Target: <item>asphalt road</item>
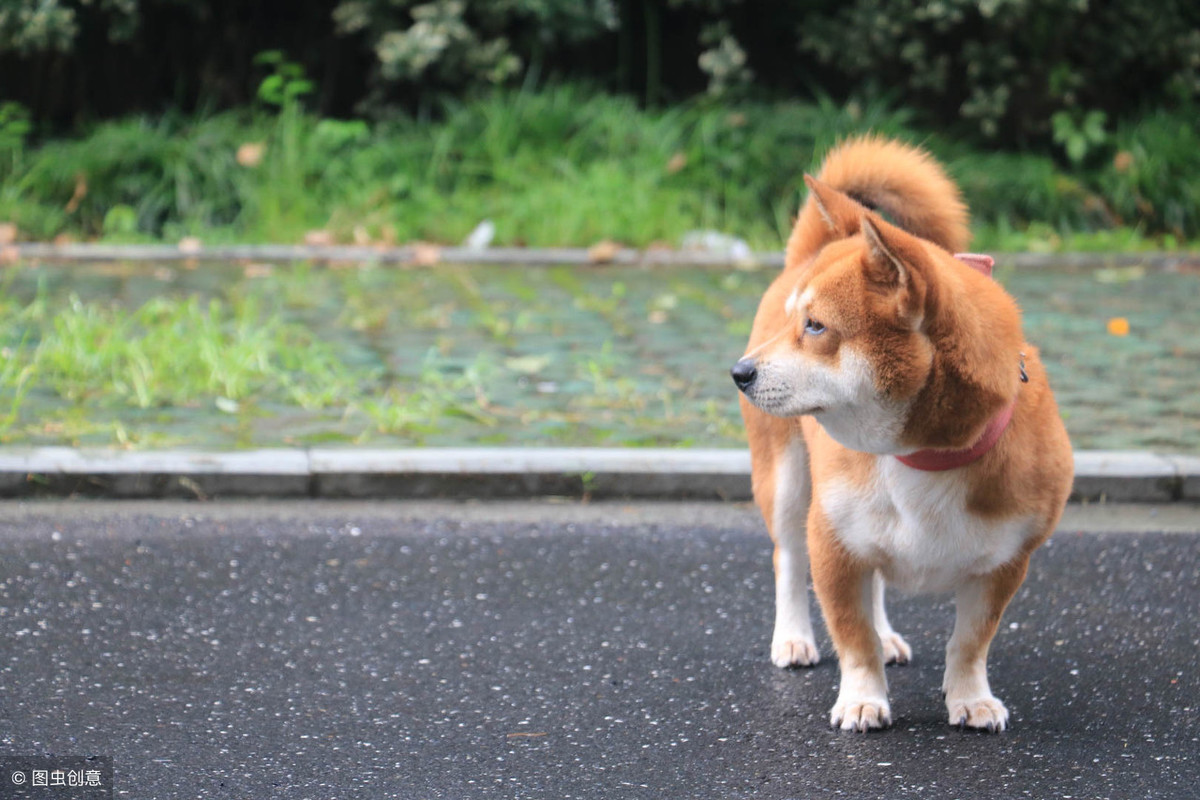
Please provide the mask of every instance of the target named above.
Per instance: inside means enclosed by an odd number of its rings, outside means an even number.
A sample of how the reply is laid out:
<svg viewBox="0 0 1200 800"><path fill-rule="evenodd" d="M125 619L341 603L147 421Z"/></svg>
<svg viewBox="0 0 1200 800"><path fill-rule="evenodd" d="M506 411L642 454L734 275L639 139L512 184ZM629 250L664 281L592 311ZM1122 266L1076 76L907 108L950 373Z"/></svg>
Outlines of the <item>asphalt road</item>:
<svg viewBox="0 0 1200 800"><path fill-rule="evenodd" d="M892 598L892 621L915 648L913 664L889 669L895 727L865 737L828 729L837 665L823 636L824 661L814 669L781 671L766 660L772 610L769 548L760 523L746 507L690 505L184 504L0 504L0 754L112 756L118 798L818 798L1200 798L1200 537L1183 531L1200 529L1200 511L1182 507L1073 513L1033 564L992 648L991 684L1013 713L1011 730L998 736L961 732L946 725L939 689L943 647L953 619L947 598Z"/></svg>

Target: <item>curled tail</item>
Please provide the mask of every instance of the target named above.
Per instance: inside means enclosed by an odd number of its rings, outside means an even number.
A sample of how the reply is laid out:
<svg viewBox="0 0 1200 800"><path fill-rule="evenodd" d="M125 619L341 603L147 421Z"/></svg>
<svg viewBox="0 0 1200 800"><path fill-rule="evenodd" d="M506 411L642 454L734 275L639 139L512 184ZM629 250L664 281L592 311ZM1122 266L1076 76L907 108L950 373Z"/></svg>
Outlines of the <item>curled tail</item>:
<svg viewBox="0 0 1200 800"><path fill-rule="evenodd" d="M828 153L818 175L819 181L842 193L861 205L884 214L902 228L951 252L966 251L970 238L967 210L957 187L934 158L922 149L895 141L868 135L847 140ZM788 265L796 263L796 259L812 253L829 239L830 222L823 217L811 195L803 207L788 244Z"/></svg>

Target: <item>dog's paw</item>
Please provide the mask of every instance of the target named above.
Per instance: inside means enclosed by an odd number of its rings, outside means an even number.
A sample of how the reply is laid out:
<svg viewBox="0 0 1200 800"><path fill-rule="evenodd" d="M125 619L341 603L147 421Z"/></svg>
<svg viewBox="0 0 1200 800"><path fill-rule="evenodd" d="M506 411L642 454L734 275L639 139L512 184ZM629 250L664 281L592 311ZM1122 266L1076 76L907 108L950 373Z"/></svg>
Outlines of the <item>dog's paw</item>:
<svg viewBox="0 0 1200 800"><path fill-rule="evenodd" d="M820 659L820 655L814 640L810 638L794 638L782 640L776 640L772 642L771 651L771 660L774 665L781 668L816 665Z"/></svg>
<svg viewBox="0 0 1200 800"><path fill-rule="evenodd" d="M990 694L982 697L964 698L947 698L946 704L948 709L950 724L962 728L970 728L995 733L1003 731L1007 728L1009 714L1003 703Z"/></svg>
<svg viewBox="0 0 1200 800"><path fill-rule="evenodd" d="M912 657L912 650L904 638L894 631L888 631L879 633L882 645L884 664L906 664L910 662Z"/></svg>
<svg viewBox="0 0 1200 800"><path fill-rule="evenodd" d="M840 698L831 713L831 726L845 731L864 732L889 727L892 723L889 703L886 699L870 698L851 698L844 700Z"/></svg>

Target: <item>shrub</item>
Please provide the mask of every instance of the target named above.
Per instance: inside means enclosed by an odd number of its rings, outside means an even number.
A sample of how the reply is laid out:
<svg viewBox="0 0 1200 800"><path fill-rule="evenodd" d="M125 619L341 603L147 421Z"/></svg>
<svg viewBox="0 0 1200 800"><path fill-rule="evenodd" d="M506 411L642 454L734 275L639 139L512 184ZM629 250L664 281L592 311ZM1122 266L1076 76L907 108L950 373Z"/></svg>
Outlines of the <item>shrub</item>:
<svg viewBox="0 0 1200 800"><path fill-rule="evenodd" d="M457 87L474 82L502 83L522 70L530 53L555 43L587 39L614 29L618 21L613 1L581 2L577 0L508 0L504 2L468 2L464 0L387 0L342 0L333 11L333 19L340 34L363 34L376 54L382 76L389 80L430 81ZM509 40L515 30L526 32L517 42Z"/></svg>
<svg viewBox="0 0 1200 800"><path fill-rule="evenodd" d="M1194 237L1200 229L1200 136L1195 125L1200 109L1186 106L1182 111L1173 113L1159 110L1142 117L1120 122L1112 138L1114 152L1110 165L1101 172L1097 182L1121 221L1152 231L1169 231L1179 238Z"/></svg>
<svg viewBox="0 0 1200 800"><path fill-rule="evenodd" d="M1050 118L1060 110L1128 112L1134 103L1195 96L1200 89L1200 5L1186 0L1160 0L1144 3L1104 3L1079 0L853 0L816 11L803 20L802 48L853 78L889 87L903 82L905 99L945 120L967 119L989 138L1017 144L1048 135Z"/></svg>

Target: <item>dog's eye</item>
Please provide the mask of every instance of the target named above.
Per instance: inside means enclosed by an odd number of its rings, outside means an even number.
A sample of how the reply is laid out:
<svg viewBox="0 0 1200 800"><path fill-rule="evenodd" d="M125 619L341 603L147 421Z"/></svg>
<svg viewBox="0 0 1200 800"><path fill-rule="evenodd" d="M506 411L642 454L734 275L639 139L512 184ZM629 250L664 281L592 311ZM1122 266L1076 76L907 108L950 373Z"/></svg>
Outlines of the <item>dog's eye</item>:
<svg viewBox="0 0 1200 800"><path fill-rule="evenodd" d="M806 333L814 335L819 335L825 332L826 328L825 325L810 318L806 321L804 329Z"/></svg>

